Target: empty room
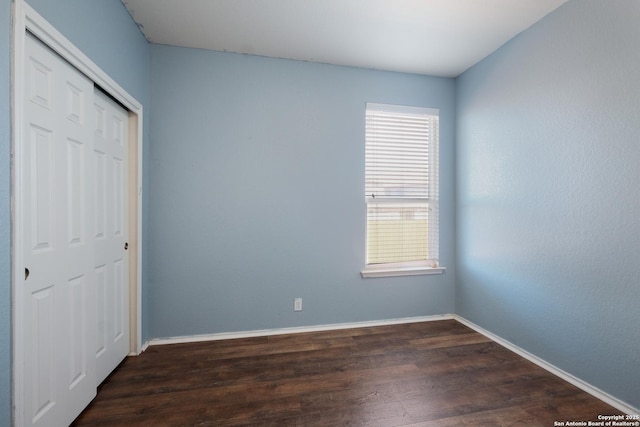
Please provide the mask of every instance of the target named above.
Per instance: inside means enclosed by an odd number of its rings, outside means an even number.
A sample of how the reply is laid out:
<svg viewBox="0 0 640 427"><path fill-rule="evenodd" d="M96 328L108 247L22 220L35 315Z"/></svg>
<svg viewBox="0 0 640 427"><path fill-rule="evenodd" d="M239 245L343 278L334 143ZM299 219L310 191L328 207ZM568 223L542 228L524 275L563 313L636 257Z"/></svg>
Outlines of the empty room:
<svg viewBox="0 0 640 427"><path fill-rule="evenodd" d="M239 425L494 426L640 426L640 48L640 0L0 0L0 374L0 426L235 426Z"/></svg>

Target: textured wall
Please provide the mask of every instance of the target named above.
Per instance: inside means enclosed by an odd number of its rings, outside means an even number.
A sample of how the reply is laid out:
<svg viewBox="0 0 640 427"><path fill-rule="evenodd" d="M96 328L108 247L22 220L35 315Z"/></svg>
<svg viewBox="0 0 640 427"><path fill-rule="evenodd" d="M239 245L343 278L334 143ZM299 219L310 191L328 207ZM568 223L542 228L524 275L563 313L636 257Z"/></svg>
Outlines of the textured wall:
<svg viewBox="0 0 640 427"><path fill-rule="evenodd" d="M640 407L640 261L640 198L638 188L640 181L640 85L637 80L640 73L640 2L633 0L574 0L563 6L458 78L457 115L457 261L456 312L464 317L636 407Z"/></svg>
<svg viewBox="0 0 640 427"><path fill-rule="evenodd" d="M159 337L336 323L451 313L454 301L453 208L454 80L197 50L153 45L151 89L153 106L151 119L150 270L149 324L151 337ZM445 275L374 279L362 279L359 274L365 263L364 146L364 114L366 101L441 108L441 257L448 270ZM293 297L303 297L303 312L293 313Z"/></svg>

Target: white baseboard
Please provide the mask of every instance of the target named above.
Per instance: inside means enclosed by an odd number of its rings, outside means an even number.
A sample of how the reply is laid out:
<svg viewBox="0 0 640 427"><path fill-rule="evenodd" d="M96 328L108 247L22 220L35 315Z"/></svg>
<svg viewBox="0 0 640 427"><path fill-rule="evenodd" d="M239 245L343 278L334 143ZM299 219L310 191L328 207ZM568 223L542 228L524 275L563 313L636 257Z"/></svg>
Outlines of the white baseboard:
<svg viewBox="0 0 640 427"><path fill-rule="evenodd" d="M390 319L382 320L332 324L271 329L221 333L163 338L157 338L147 342L147 345L161 345L181 343L189 343L207 341L257 337L297 333L314 332L356 328L380 326L422 322L431 321L450 320L454 319L454 315L450 314L440 315Z"/></svg>
<svg viewBox="0 0 640 427"><path fill-rule="evenodd" d="M542 368L555 375L561 378L591 395L627 414L640 414L640 409L634 407L616 398L594 386L578 378L534 355L506 340L490 332L458 315L453 315L454 319L487 337L493 341L512 351Z"/></svg>

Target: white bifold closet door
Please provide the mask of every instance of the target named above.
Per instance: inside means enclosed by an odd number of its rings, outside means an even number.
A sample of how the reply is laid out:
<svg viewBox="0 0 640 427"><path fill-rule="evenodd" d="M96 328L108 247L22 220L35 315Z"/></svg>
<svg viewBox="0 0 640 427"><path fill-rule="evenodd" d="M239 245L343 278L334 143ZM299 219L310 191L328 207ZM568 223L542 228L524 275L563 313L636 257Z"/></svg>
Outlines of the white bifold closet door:
<svg viewBox="0 0 640 427"><path fill-rule="evenodd" d="M24 135L20 163L22 204L23 256L25 271L22 318L24 355L23 416L26 425L54 427L68 425L95 396L97 384L127 355L129 343L128 266L125 246L127 233L127 113L118 105L95 89L93 82L32 36L27 34L25 57Z"/></svg>

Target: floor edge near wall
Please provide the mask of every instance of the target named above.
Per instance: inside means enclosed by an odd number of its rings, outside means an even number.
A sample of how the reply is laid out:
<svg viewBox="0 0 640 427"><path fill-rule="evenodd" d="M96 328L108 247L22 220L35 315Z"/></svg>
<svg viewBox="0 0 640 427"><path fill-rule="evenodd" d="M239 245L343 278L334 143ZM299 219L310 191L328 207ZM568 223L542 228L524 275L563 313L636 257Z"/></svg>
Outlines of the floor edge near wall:
<svg viewBox="0 0 640 427"><path fill-rule="evenodd" d="M458 315L453 315L454 319L481 334L489 338L493 341L512 351L531 362L577 387L583 391L627 414L640 414L640 409L634 407L569 373L544 360L533 354L489 331Z"/></svg>
<svg viewBox="0 0 640 427"><path fill-rule="evenodd" d="M231 332L174 337L153 339L145 344L145 349L150 345L161 345L181 343L186 343L221 340L267 336L276 335L314 332L347 329L391 325L432 321L449 320L454 320L454 314L437 315L368 321L332 324L271 329Z"/></svg>
<svg viewBox="0 0 640 427"><path fill-rule="evenodd" d="M549 372L561 378L589 394L627 414L639 414L640 410L580 379L510 342L486 330L461 316L453 314L425 316L345 323L271 329L231 332L152 339L144 344L142 351L146 350L149 346L222 340L300 333L379 326L446 320L455 320L474 330Z"/></svg>

